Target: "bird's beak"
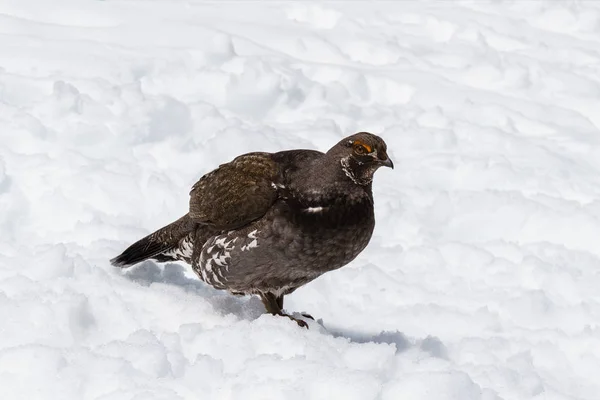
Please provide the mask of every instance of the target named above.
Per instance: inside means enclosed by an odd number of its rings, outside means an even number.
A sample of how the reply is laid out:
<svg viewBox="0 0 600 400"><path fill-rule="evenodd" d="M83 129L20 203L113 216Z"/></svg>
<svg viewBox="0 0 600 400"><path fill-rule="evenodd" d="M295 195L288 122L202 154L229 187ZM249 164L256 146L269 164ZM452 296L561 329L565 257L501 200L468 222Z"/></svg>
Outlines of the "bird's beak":
<svg viewBox="0 0 600 400"><path fill-rule="evenodd" d="M393 169L394 167L394 165L391 159L385 153L385 159L379 161L382 166L385 166Z"/></svg>

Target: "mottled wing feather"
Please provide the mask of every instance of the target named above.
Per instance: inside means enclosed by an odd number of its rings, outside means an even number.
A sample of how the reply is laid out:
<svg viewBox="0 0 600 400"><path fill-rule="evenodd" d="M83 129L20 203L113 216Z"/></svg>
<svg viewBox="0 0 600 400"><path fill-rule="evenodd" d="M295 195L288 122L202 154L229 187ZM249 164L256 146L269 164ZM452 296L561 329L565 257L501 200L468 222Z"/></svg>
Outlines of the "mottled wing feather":
<svg viewBox="0 0 600 400"><path fill-rule="evenodd" d="M250 153L238 157L232 161L203 176L193 187L190 193L190 208L189 215L195 222L207 225L220 230L235 229L245 225L263 216L277 199L277 184L281 178L278 164L273 161L269 153Z"/></svg>

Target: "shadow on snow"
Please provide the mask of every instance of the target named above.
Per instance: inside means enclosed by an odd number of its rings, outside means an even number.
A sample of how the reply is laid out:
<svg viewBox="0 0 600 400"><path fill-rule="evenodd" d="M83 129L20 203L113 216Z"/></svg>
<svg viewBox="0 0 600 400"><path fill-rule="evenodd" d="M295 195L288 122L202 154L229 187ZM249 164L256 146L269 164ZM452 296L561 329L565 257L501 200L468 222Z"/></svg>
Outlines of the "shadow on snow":
<svg viewBox="0 0 600 400"><path fill-rule="evenodd" d="M167 263L161 266L153 261L148 260L143 262L137 266L123 272L124 277L140 284L148 286L154 283L160 283L172 285L180 287L189 292L195 293L210 303L216 311L224 315L229 314L233 314L243 319L254 320L264 313L264 307L261 301L255 296L239 296L233 295L225 291L215 289L204 283L194 276L190 277L186 275L186 268L176 263Z"/></svg>
<svg viewBox="0 0 600 400"><path fill-rule="evenodd" d="M154 283L168 284L180 287L189 292L193 292L209 302L217 312L224 314L233 314L242 319L253 320L265 313L263 303L255 296L236 296L222 290L215 289L204 283L194 276L190 277L185 274L186 269L182 265L175 263L168 263L161 267L155 262L148 260L136 267L124 271L122 276L143 285L149 286ZM429 354L433 357L447 359L447 349L437 337L429 336L423 339L412 339L399 331L385 331L375 334L349 330L341 327L323 325L322 321L318 323L333 337L345 338L355 343L370 343L393 344L397 353L403 352L412 348L416 348Z"/></svg>

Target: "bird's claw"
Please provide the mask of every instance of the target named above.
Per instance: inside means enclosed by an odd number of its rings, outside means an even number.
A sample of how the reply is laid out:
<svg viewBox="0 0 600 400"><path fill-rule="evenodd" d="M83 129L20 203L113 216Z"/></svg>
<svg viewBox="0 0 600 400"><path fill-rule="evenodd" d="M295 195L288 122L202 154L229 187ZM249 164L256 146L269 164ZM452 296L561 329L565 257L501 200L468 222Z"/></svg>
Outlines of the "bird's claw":
<svg viewBox="0 0 600 400"><path fill-rule="evenodd" d="M294 321L299 325L297 326L303 327L307 329L309 329L309 327L307 323L301 319L297 318L294 317L288 314L283 314L283 316L285 316ZM302 315L304 315L303 313Z"/></svg>
<svg viewBox="0 0 600 400"><path fill-rule="evenodd" d="M303 328L309 329L309 328L308 324L304 321L300 319L294 319L296 322L300 327L305 327Z"/></svg>
<svg viewBox="0 0 600 400"><path fill-rule="evenodd" d="M301 313L302 316L306 318L310 319L314 321L315 320L314 317L313 318L310 314L306 313Z"/></svg>

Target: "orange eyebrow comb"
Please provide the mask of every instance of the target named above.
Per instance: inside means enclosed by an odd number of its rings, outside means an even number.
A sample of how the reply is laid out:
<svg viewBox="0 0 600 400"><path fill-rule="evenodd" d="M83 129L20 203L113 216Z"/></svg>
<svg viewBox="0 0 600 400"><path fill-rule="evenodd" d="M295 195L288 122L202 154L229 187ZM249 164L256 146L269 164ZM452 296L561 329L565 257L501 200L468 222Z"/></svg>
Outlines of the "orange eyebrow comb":
<svg viewBox="0 0 600 400"><path fill-rule="evenodd" d="M372 147L366 144L359 140L355 140L353 144L354 145L358 145L362 146L366 149L368 153L371 153L372 151Z"/></svg>

